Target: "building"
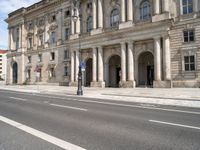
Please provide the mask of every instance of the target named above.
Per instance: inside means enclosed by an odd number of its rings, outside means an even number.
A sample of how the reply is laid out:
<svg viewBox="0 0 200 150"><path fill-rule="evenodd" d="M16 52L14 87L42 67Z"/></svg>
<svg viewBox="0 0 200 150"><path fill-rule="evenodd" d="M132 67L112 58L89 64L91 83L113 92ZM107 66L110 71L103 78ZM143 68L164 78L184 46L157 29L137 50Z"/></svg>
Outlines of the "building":
<svg viewBox="0 0 200 150"><path fill-rule="evenodd" d="M6 74L7 68L6 70L7 64L7 56L6 58L7 51L5 50L0 50L0 80L5 80L6 78Z"/></svg>
<svg viewBox="0 0 200 150"><path fill-rule="evenodd" d="M142 86L165 87L200 87L200 4L199 0L81 0L80 9L74 6L76 1L64 0L43 0L29 7L17 10L9 14L7 20L9 32L9 45L7 77L8 84L20 84L27 82L30 84L40 83L44 84L53 83L58 83L62 85L77 86L79 63L85 64L86 68L84 72L84 85L96 87L137 87ZM79 16L75 19L74 14Z"/></svg>

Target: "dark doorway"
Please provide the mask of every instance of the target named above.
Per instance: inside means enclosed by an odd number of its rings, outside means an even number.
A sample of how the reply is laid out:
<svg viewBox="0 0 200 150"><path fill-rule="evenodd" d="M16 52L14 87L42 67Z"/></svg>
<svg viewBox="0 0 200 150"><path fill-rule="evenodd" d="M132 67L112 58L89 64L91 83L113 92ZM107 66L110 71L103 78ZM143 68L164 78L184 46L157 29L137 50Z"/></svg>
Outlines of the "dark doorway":
<svg viewBox="0 0 200 150"><path fill-rule="evenodd" d="M154 66L152 66L148 65L147 68L147 85L149 86L153 86L154 74Z"/></svg>
<svg viewBox="0 0 200 150"><path fill-rule="evenodd" d="M146 86L144 87L148 86L151 87L153 85L154 75L154 55L153 57L152 53L148 52L142 52L144 53L140 54L138 61L138 65L139 81L139 86Z"/></svg>
<svg viewBox="0 0 200 150"><path fill-rule="evenodd" d="M89 58L86 62L86 68L85 77L86 79L85 86L89 87L92 81L92 58Z"/></svg>
<svg viewBox="0 0 200 150"><path fill-rule="evenodd" d="M16 62L13 64L13 84L17 84L18 82L18 66Z"/></svg>
<svg viewBox="0 0 200 150"><path fill-rule="evenodd" d="M120 56L116 55L115 55L111 57L109 61L109 87L119 87L120 78L121 66L121 60Z"/></svg>

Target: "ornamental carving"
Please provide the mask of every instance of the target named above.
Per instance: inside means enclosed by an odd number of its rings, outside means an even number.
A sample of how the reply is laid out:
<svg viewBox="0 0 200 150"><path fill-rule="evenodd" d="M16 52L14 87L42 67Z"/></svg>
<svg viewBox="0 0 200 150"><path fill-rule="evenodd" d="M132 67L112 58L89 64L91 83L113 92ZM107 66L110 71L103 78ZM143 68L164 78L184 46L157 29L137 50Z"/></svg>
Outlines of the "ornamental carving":
<svg viewBox="0 0 200 150"><path fill-rule="evenodd" d="M56 28L59 26L56 24L54 24L49 27L49 31L53 31L57 29Z"/></svg>
<svg viewBox="0 0 200 150"><path fill-rule="evenodd" d="M45 24L45 17L41 17L37 19L37 25L38 27L46 25Z"/></svg>
<svg viewBox="0 0 200 150"><path fill-rule="evenodd" d="M110 3L112 7L116 6L117 4L119 7L119 0L110 0Z"/></svg>
<svg viewBox="0 0 200 150"><path fill-rule="evenodd" d="M40 28L39 30L38 28L37 34L42 34L44 31L44 29Z"/></svg>

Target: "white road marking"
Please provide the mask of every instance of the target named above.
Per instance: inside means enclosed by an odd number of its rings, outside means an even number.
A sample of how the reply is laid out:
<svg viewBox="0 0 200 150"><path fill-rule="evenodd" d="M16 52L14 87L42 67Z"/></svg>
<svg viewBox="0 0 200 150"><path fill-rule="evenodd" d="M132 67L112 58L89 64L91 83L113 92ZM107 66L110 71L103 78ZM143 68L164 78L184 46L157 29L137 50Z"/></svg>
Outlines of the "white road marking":
<svg viewBox="0 0 200 150"><path fill-rule="evenodd" d="M186 113L191 114L200 115L200 112L190 111L186 111L182 110L172 109L158 108L150 107L135 105L120 104L109 102L91 101L93 100L83 100L73 99L66 97L67 98L63 97L50 96L40 95L33 95L36 96L40 97L53 98L65 100L72 101L77 101L91 103L105 104L108 105L121 106L125 107L140 108L154 110L160 110L164 111L173 112ZM27 94L23 93L23 95L32 95L27 93L25 93ZM20 93L14 92L11 93L15 93L19 94ZM21 92L20 94L22 94Z"/></svg>
<svg viewBox="0 0 200 150"><path fill-rule="evenodd" d="M75 107L68 106L64 105L54 104L53 103L49 105L58 107L71 109L84 111L88 111L88 109L86 109Z"/></svg>
<svg viewBox="0 0 200 150"><path fill-rule="evenodd" d="M17 122L9 119L5 117L1 116L0 117L0 121L1 121L10 125L28 133L37 137L44 140L57 146L63 149L68 150L87 150L83 148L78 146L65 141L55 137L47 134L38 130L32 128Z"/></svg>
<svg viewBox="0 0 200 150"><path fill-rule="evenodd" d="M187 125L179 124L176 123L166 122L155 120L148 120L151 122L160 124L164 124L168 125L181 127L193 129L200 130L200 127L191 126Z"/></svg>
<svg viewBox="0 0 200 150"><path fill-rule="evenodd" d="M8 98L13 99L21 101L27 101L27 99L20 98L14 97L10 97Z"/></svg>

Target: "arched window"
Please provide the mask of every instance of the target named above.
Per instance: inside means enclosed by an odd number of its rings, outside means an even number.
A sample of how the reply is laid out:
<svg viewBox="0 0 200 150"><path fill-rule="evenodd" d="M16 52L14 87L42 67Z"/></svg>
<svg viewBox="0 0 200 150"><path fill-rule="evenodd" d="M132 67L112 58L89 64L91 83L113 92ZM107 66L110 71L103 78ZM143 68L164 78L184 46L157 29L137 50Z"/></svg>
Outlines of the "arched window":
<svg viewBox="0 0 200 150"><path fill-rule="evenodd" d="M87 20L87 32L90 32L92 30L93 26L93 21L92 16L89 16Z"/></svg>
<svg viewBox="0 0 200 150"><path fill-rule="evenodd" d="M113 9L111 13L110 20L111 27L113 27L118 26L120 18L120 13L118 9Z"/></svg>
<svg viewBox="0 0 200 150"><path fill-rule="evenodd" d="M146 0L142 2L140 6L140 19L143 20L147 20L151 18L151 6L149 1L147 0Z"/></svg>
<svg viewBox="0 0 200 150"><path fill-rule="evenodd" d="M182 2L183 14L188 14L193 12L193 0L182 0Z"/></svg>

